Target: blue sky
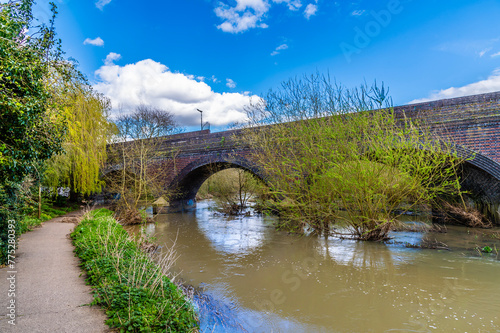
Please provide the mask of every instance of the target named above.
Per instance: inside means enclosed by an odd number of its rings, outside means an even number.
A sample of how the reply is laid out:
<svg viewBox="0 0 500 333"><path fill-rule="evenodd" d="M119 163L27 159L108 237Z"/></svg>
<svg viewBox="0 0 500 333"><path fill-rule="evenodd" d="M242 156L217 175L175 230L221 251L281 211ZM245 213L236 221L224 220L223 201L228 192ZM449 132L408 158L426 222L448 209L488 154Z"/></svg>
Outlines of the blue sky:
<svg viewBox="0 0 500 333"><path fill-rule="evenodd" d="M194 0L141 2L126 0L58 0L57 31L67 55L77 59L82 70L97 89L111 98L114 109L130 110L139 103L156 105L172 111L181 124L189 129L200 123L196 108L204 109L204 118L212 123L212 129L222 129L228 123L242 119L244 106L252 96L260 95L290 77L319 72L327 73L348 86L355 86L364 81L383 81L389 88L396 105L418 100L444 98L500 90L500 1L431 0L345 1L313 0ZM47 17L47 1L39 1L36 16Z"/></svg>

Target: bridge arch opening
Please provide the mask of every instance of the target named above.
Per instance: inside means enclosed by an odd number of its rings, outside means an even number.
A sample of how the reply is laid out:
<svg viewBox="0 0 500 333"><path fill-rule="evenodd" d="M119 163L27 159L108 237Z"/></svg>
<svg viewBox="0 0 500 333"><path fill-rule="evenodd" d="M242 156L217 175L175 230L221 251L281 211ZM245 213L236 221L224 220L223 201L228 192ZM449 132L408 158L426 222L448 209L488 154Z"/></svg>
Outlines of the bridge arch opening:
<svg viewBox="0 0 500 333"><path fill-rule="evenodd" d="M226 160L222 159L217 161L196 161L185 167L171 183L170 188L175 188L175 193L170 200L170 211L190 210L195 208L196 204L196 196L203 184L212 176L222 171L235 170L241 170L251 175L263 183L265 183L265 179L257 168L246 160Z"/></svg>

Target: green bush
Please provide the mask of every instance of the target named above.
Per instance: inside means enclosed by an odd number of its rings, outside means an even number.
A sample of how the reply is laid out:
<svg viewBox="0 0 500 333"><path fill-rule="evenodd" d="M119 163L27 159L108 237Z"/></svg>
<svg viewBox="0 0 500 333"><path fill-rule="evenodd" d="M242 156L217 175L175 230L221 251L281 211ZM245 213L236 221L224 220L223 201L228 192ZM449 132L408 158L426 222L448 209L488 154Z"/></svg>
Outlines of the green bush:
<svg viewBox="0 0 500 333"><path fill-rule="evenodd" d="M81 265L88 274L87 282L95 289L93 304L101 305L105 309L108 316L107 324L112 328L118 328L122 331L139 332L196 332L198 328L198 323L193 307L175 285L165 276L163 267L152 260L150 256L141 251L137 243L131 240L127 232L113 219L111 210L99 209L88 214L71 235L75 246L75 252L82 261Z"/></svg>

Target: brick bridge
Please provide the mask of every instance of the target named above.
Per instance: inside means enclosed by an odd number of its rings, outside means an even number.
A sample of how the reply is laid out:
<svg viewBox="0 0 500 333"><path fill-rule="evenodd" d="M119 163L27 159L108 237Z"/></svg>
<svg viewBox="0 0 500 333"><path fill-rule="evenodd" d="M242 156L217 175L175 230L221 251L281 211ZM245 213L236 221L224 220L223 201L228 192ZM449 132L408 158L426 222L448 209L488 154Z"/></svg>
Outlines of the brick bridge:
<svg viewBox="0 0 500 333"><path fill-rule="evenodd" d="M491 93L394 107L396 117L403 114L413 119L422 119L435 132L446 138L450 138L458 145L458 149L466 153L475 153L474 159L466 162L462 184L463 188L470 191L470 195L480 210L496 223L500 225L500 92ZM235 130L213 133L208 130L185 133L165 137L160 149L167 157L173 148L179 151L172 168L171 160L158 160L157 167L164 169L165 186L170 189L176 189L176 194L170 201L170 210L188 209L195 206L195 195L202 184L211 174L226 168L242 168L262 177L259 170L248 158L250 148L237 146L231 138L239 134L239 130ZM110 166L107 171L118 169Z"/></svg>

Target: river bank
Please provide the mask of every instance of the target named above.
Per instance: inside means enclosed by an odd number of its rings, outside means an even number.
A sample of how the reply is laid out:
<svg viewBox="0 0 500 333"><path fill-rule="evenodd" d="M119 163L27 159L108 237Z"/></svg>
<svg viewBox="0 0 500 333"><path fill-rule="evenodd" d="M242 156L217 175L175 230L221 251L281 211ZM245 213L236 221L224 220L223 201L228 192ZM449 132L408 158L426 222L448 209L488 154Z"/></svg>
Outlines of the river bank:
<svg viewBox="0 0 500 333"><path fill-rule="evenodd" d="M169 270L171 263L175 258L175 254L171 252L162 253L155 256L146 253L142 250L143 240L139 237L133 239L113 217L113 212L105 209L100 209L87 213L71 235L77 256L82 260L82 267L88 275L87 281L94 289L94 299L92 303L102 306L106 311L108 318L106 322L110 327L133 332L198 332L198 327L197 317L190 302L169 278Z"/></svg>
<svg viewBox="0 0 500 333"><path fill-rule="evenodd" d="M342 240L331 237L298 236L275 230L272 218L257 216L224 217L212 211L210 202L199 202L196 211L157 216L156 223L145 225L145 232L156 237L156 243L169 248L175 242L179 258L172 269L184 283L201 288L198 303L202 332L334 332L431 331L490 332L500 330L498 314L500 310L500 286L496 281L500 266L495 248L499 250L498 228L485 230L450 226L447 233L395 232L393 240L387 243ZM447 249L431 249L413 248L427 241L445 243ZM139 232L140 226L129 226L126 230ZM490 254L480 250L487 246L493 250Z"/></svg>

